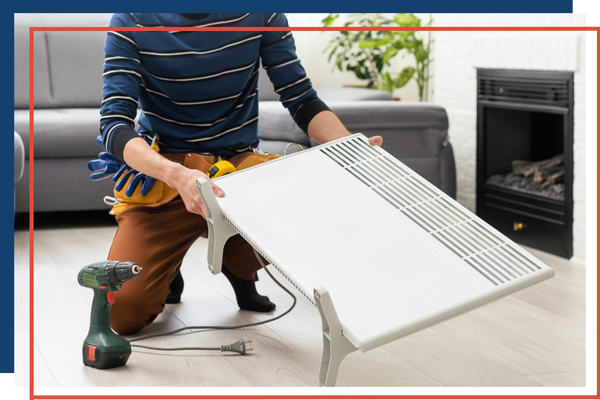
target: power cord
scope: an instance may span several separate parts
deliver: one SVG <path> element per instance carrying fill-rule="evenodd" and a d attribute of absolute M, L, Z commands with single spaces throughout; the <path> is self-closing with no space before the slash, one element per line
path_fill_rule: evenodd
<path fill-rule="evenodd" d="M 283 313 L 275 317 L 262 321 L 240 325 L 228 326 L 194 326 L 184 327 L 174 330 L 162 333 L 149 334 L 128 340 L 130 343 L 151 338 L 172 335 L 185 330 L 225 330 L 238 329 L 266 324 L 277 320 L 283 317 L 292 311 L 296 305 L 297 301 L 296 296 L 276 279 L 268 269 L 255 249 L 253 248 L 254 253 L 262 267 L 272 280 L 281 288 L 292 297 L 293 301 L 292 305 Z M 162 351 L 198 350 L 206 350 L 228 352 L 235 352 L 244 355 L 246 352 L 254 350 L 245 346 L 252 341 L 245 341 L 241 339 L 236 342 L 228 345 L 223 345 L 219 347 L 193 347 L 171 348 L 161 348 L 136 344 L 131 344 L 132 347 L 136 347 Z"/>
<path fill-rule="evenodd" d="M 219 350 L 223 352 L 235 352 L 244 355 L 248 352 L 254 350 L 251 348 L 245 345 L 251 343 L 251 341 L 245 341 L 241 339 L 236 342 L 228 345 L 222 345 L 219 347 L 191 347 L 169 348 L 159 348 L 148 346 L 141 345 L 137 344 L 133 344 L 130 346 L 135 347 L 144 348 L 148 349 L 166 351 L 198 350 L 217 351 Z"/>

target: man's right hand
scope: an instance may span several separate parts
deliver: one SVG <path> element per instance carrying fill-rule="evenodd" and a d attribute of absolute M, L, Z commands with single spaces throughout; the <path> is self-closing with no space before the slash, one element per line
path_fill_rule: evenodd
<path fill-rule="evenodd" d="M 179 164 L 166 159 L 153 150 L 142 138 L 135 138 L 128 141 L 124 149 L 123 154 L 124 160 L 129 166 L 142 173 L 164 182 L 169 186 L 177 190 L 183 200 L 187 210 L 191 213 L 199 214 L 206 219 L 206 212 L 204 204 L 200 195 L 196 187 L 196 178 L 203 178 L 208 180 L 215 196 L 220 197 L 225 196 L 223 190 L 213 183 L 206 174 L 199 170 L 187 168 Z"/>
<path fill-rule="evenodd" d="M 194 169 L 190 169 L 180 166 L 181 167 L 174 180 L 172 187 L 178 191 L 185 205 L 188 212 L 198 214 L 206 219 L 206 208 L 198 191 L 196 185 L 196 178 L 207 179 L 216 197 L 224 197 L 224 191 L 215 184 L 212 181 L 206 174 L 199 170 Z M 170 186 L 172 184 L 166 183 Z"/>

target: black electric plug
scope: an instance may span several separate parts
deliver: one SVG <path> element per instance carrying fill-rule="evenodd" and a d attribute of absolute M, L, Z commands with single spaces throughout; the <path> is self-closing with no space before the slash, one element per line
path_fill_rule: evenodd
<path fill-rule="evenodd" d="M 246 343 L 247 344 L 253 343 L 250 341 L 245 341 L 241 339 L 236 342 L 228 345 L 222 345 L 221 347 L 221 351 L 224 352 L 235 352 L 244 355 L 248 352 L 253 350 L 254 349 L 250 347 L 246 347 Z"/>

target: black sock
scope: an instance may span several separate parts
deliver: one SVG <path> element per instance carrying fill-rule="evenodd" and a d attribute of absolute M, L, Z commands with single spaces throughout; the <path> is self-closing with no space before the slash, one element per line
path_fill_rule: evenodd
<path fill-rule="evenodd" d="M 184 287 L 184 283 L 180 270 L 178 273 L 170 284 L 170 288 L 171 292 L 167 296 L 165 303 L 168 304 L 176 304 L 180 303 L 181 299 L 181 295 Z"/>
<path fill-rule="evenodd" d="M 246 280 L 237 277 L 223 266 L 222 268 L 222 272 L 229 281 L 233 288 L 235 293 L 237 302 L 240 309 L 245 310 L 261 312 L 269 312 L 275 309 L 276 305 L 270 301 L 268 297 L 260 295 L 256 290 L 254 279 Z"/>

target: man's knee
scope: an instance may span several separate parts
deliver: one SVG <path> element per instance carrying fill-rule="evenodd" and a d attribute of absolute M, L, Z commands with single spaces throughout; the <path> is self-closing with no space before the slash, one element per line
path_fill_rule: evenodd
<path fill-rule="evenodd" d="M 137 333 L 143 328 L 151 324 L 158 315 L 164 308 L 164 301 L 150 301 L 133 294 L 117 292 L 115 296 L 115 302 L 112 306 L 111 311 L 111 328 L 117 333 L 121 335 L 131 335 Z"/>

